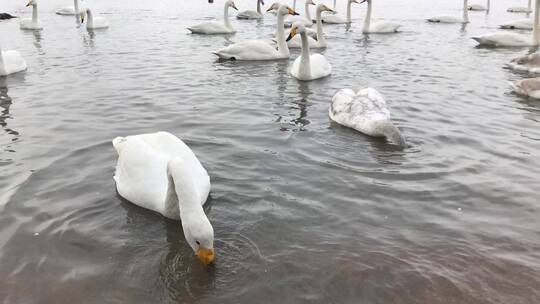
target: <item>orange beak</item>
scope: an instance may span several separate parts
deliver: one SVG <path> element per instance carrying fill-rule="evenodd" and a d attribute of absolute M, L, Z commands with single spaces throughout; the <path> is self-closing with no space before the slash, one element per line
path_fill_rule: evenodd
<path fill-rule="evenodd" d="M 214 261 L 215 256 L 214 251 L 213 249 L 207 249 L 200 247 L 197 252 L 197 256 L 202 263 L 206 266 L 210 264 Z"/>

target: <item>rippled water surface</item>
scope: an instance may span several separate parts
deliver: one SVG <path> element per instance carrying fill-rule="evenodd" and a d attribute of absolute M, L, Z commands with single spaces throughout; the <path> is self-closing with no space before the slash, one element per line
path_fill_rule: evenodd
<path fill-rule="evenodd" d="M 472 12 L 468 26 L 425 23 L 424 18 L 441 14 L 460 15 L 461 0 L 375 0 L 375 17 L 402 23 L 403 33 L 365 36 L 360 33 L 366 4 L 353 7 L 354 23 L 349 31 L 342 25 L 326 26 L 329 48 L 323 52 L 334 67 L 331 77 L 303 84 L 288 76 L 289 60 L 263 63 L 218 62 L 211 52 L 232 42 L 253 38 L 268 38 L 274 31 L 275 17 L 269 14 L 263 22 L 232 20 L 239 33 L 230 37 L 189 35 L 185 27 L 213 17 L 221 18 L 223 0 L 210 4 L 205 1 L 87 0 L 83 2 L 110 20 L 111 28 L 93 33 L 77 27 L 74 17 L 55 16 L 54 10 L 72 1 L 39 1 L 43 32 L 20 31 L 18 20 L 0 22 L 0 42 L 5 49 L 18 49 L 28 62 L 28 71 L 0 79 L 0 296 L 3 303 L 501 303 L 540 303 L 540 155 L 540 102 L 512 95 L 506 82 L 526 77 L 503 68 L 504 63 L 528 50 L 476 48 L 469 36 L 495 30 L 498 23 L 525 17 L 504 11 L 520 1 L 494 1 L 491 13 Z M 216 265 L 206 269 L 194 258 L 178 223 L 123 201 L 116 192 L 112 177 L 117 156 L 110 142 L 116 136 L 167 130 L 188 142 L 208 171 L 213 185 L 207 212 L 216 234 Z M 410 144 L 405 150 L 329 122 L 328 104 L 338 88 L 374 86 L 387 98 L 395 121 Z M 30 17 L 22 0 L 3 0 L 2 10 Z M 239 9 L 254 9 L 254 1 L 238 0 Z M 344 1 L 339 0 L 339 12 L 345 12 Z"/>

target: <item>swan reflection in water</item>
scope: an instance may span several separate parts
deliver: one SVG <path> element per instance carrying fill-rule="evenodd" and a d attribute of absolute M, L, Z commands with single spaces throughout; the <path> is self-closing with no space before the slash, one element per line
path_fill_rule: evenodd
<path fill-rule="evenodd" d="M 13 148 L 11 144 L 19 140 L 19 133 L 16 131 L 8 127 L 7 120 L 12 118 L 10 111 L 10 107 L 12 103 L 12 100 L 8 94 L 8 89 L 6 81 L 7 77 L 0 77 L 0 126 L 6 133 L 10 135 L 11 139 L 6 143 L 0 142 L 3 147 L 3 151 L 14 152 Z"/>

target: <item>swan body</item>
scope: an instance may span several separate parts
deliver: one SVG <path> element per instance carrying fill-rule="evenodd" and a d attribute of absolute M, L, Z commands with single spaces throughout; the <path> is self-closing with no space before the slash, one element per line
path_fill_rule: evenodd
<path fill-rule="evenodd" d="M 263 19 L 263 15 L 261 9 L 261 5 L 265 5 L 264 4 L 263 0 L 257 0 L 257 9 L 256 11 L 250 10 L 243 11 L 238 13 L 237 15 L 237 19 L 252 20 L 254 20 Z"/>
<path fill-rule="evenodd" d="M 30 0 L 26 6 L 32 6 L 32 18 L 30 19 L 24 19 L 20 21 L 20 28 L 24 30 L 39 30 L 43 29 L 43 27 L 41 23 L 38 19 L 38 15 L 37 0 Z"/>
<path fill-rule="evenodd" d="M 377 137 L 386 137 L 388 140 L 405 147 L 405 141 L 399 130 L 393 125 L 390 119 L 390 112 L 384 99 L 378 91 L 373 88 L 365 88 L 355 92 L 350 89 L 343 89 L 339 91 L 333 96 L 331 104 L 329 108 L 329 117 L 337 123 L 356 130 L 367 135 Z"/>
<path fill-rule="evenodd" d="M 80 13 L 79 10 L 79 5 L 78 0 L 74 0 L 74 6 L 72 7 L 68 7 L 62 8 L 56 11 L 56 14 L 61 15 L 77 15 Z"/>
<path fill-rule="evenodd" d="M 313 23 L 310 13 L 309 6 L 311 5 L 315 5 L 315 3 L 311 0 L 306 0 L 305 5 L 305 16 L 288 16 L 284 22 L 284 26 L 287 27 L 292 27 L 293 24 L 301 24 L 305 26 L 306 27 L 310 27 L 314 24 Z"/>
<path fill-rule="evenodd" d="M 284 27 L 284 16 L 288 14 L 298 14 L 288 6 L 275 3 L 267 10 L 277 10 L 277 25 L 276 36 L 277 48 L 268 42 L 263 40 L 250 40 L 233 44 L 221 49 L 214 53 L 215 54 L 222 59 L 233 60 L 244 60 L 248 61 L 259 60 L 275 60 L 289 58 L 290 54 L 285 38 Z"/>
<path fill-rule="evenodd" d="M 515 81 L 509 83 L 515 93 L 537 99 L 540 99 L 540 78 L 527 78 L 529 79 L 524 79 Z"/>
<path fill-rule="evenodd" d="M 471 11 L 489 11 L 490 9 L 490 0 L 487 0 L 487 4 L 486 6 L 479 4 L 474 4 L 468 5 L 467 9 Z"/>
<path fill-rule="evenodd" d="M 517 20 L 508 22 L 500 25 L 499 27 L 502 29 L 515 29 L 528 30 L 532 30 L 533 28 L 533 21 L 529 19 L 524 19 L 520 20 Z"/>
<path fill-rule="evenodd" d="M 468 0 L 463 0 L 463 14 L 462 18 L 454 17 L 456 16 L 438 16 L 427 19 L 428 22 L 437 23 L 467 23 L 469 22 L 468 11 Z"/>
<path fill-rule="evenodd" d="M 308 36 L 308 44 L 309 48 L 326 48 L 327 44 L 324 35 L 322 25 L 322 12 L 331 12 L 332 10 L 325 5 L 319 4 L 316 9 L 316 19 L 317 31 L 316 40 Z M 302 48 L 302 43 L 300 35 L 295 35 L 294 37 L 287 42 L 288 48 Z"/>
<path fill-rule="evenodd" d="M 220 34 L 231 34 L 237 32 L 232 26 L 229 19 L 229 8 L 237 9 L 233 1 L 229 0 L 225 2 L 224 11 L 224 22 L 222 23 L 214 21 L 205 22 L 188 28 L 192 33 L 197 34 L 205 34 L 209 35 Z"/>
<path fill-rule="evenodd" d="M 322 15 L 321 19 L 323 23 L 334 24 L 341 24 L 350 23 L 352 22 L 351 15 L 351 9 L 352 3 L 360 3 L 356 0 L 348 0 L 347 7 L 347 14 L 345 18 L 336 14 L 331 14 L 331 12 L 327 12 L 326 14 Z"/>
<path fill-rule="evenodd" d="M 24 59 L 18 51 L 11 50 L 3 51 L 0 46 L 0 76 L 5 76 L 22 71 L 27 70 L 27 65 Z"/>
<path fill-rule="evenodd" d="M 515 58 L 509 63 L 507 65 L 510 69 L 518 71 L 523 71 L 531 73 L 540 73 L 540 53 L 534 53 L 516 58 Z"/>
<path fill-rule="evenodd" d="M 101 17 L 94 17 L 92 11 L 88 8 L 84 8 L 80 13 L 81 24 L 84 23 L 84 22 L 86 18 L 86 26 L 87 30 L 104 29 L 105 29 L 109 27 L 109 23 L 108 22 L 105 18 Z"/>
<path fill-rule="evenodd" d="M 528 7 L 518 6 L 511 7 L 507 9 L 507 12 L 520 13 L 531 13 L 532 11 L 532 0 L 528 0 Z"/>
<path fill-rule="evenodd" d="M 382 21 L 371 23 L 372 5 L 372 0 L 365 0 L 362 2 L 367 2 L 368 6 L 366 13 L 366 15 L 362 32 L 365 34 L 374 33 L 374 34 L 381 33 L 394 33 L 398 31 L 401 25 L 392 22 Z"/>
<path fill-rule="evenodd" d="M 114 178 L 119 195 L 138 206 L 157 212 L 170 219 L 181 220 L 186 240 L 204 263 L 213 261 L 213 229 L 201 206 L 206 202 L 210 189 L 210 180 L 206 170 L 201 164 L 191 149 L 182 140 L 167 132 L 158 132 L 115 138 L 112 142 L 114 147 L 118 154 L 118 158 Z M 204 255 L 205 260 L 199 255 Z"/>
<path fill-rule="evenodd" d="M 6 20 L 14 18 L 16 18 L 15 16 L 11 15 L 8 13 L 0 13 L 0 20 Z"/>
<path fill-rule="evenodd" d="M 289 40 L 298 33 L 301 35 L 302 43 L 302 50 L 300 56 L 296 58 L 290 70 L 291 75 L 299 80 L 308 81 L 325 77 L 331 74 L 332 68 L 324 56 L 320 54 L 310 54 L 308 38 L 303 24 L 300 23 L 294 24 L 288 39 Z"/>

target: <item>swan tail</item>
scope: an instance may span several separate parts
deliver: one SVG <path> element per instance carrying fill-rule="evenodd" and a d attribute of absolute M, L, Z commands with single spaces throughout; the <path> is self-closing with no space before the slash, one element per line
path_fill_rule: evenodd
<path fill-rule="evenodd" d="M 117 152 L 119 152 L 121 147 L 121 144 L 126 141 L 126 138 L 124 137 L 115 137 L 112 142 L 113 146 Z"/>

